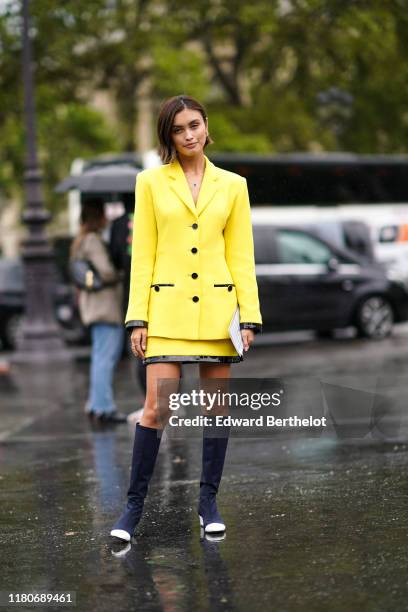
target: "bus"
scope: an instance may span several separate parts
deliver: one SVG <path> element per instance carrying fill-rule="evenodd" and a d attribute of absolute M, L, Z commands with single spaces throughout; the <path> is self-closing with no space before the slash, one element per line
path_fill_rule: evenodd
<path fill-rule="evenodd" d="M 207 149 L 207 155 L 215 165 L 242 175 L 247 179 L 254 223 L 306 223 L 346 221 L 362 221 L 369 226 L 376 255 L 381 260 L 389 264 L 403 258 L 402 265 L 408 265 L 408 155 L 361 155 L 350 153 L 295 153 L 271 155 L 243 153 L 212 153 Z M 76 160 L 71 169 L 71 173 L 78 173 L 86 169 L 114 164 L 131 164 L 138 168 L 145 168 L 161 165 L 157 152 L 153 150 L 144 154 L 130 153 L 103 156 L 86 160 Z M 78 195 L 69 196 L 75 204 L 75 217 L 77 217 Z"/>
<path fill-rule="evenodd" d="M 393 156 L 357 155 L 346 153 L 333 153 L 315 154 L 302 153 L 298 154 L 265 155 L 245 154 L 215 154 L 210 156 L 216 165 L 246 177 L 252 204 L 256 206 L 271 205 L 281 207 L 310 205 L 320 207 L 326 207 L 360 203 L 365 204 L 400 203 L 408 200 L 408 155 Z"/>
<path fill-rule="evenodd" d="M 327 153 L 321 154 L 295 153 L 278 155 L 232 154 L 214 154 L 211 158 L 216 165 L 246 177 L 252 205 L 254 222 L 259 223 L 326 224 L 327 228 L 337 222 L 349 223 L 362 221 L 369 227 L 375 255 L 388 266 L 408 269 L 408 155 L 360 155 L 348 153 Z"/>

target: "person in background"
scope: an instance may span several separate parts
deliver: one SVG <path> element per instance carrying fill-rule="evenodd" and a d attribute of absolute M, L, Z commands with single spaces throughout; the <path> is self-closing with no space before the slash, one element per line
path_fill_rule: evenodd
<path fill-rule="evenodd" d="M 124 333 L 122 309 L 123 289 L 120 275 L 112 263 L 107 249 L 101 237 L 101 233 L 107 222 L 104 212 L 103 199 L 95 197 L 84 202 L 82 206 L 80 230 L 71 247 L 70 259 L 85 259 L 91 262 L 106 286 L 98 292 L 92 292 L 80 289 L 78 302 L 80 315 L 83 323 L 90 326 L 92 348 L 91 353 L 89 396 L 86 404 L 85 411 L 89 417 L 100 423 L 117 423 L 126 422 L 127 416 L 117 411 L 113 397 L 113 375 L 115 367 L 122 353 Z"/>
<path fill-rule="evenodd" d="M 112 222 L 110 230 L 109 251 L 113 262 L 117 270 L 123 273 L 123 321 L 124 321 L 127 309 L 128 303 L 130 284 L 131 256 L 132 233 L 133 227 L 133 218 L 135 202 L 134 193 L 123 193 L 121 197 L 125 210 L 124 214 Z M 146 392 L 146 369 L 141 360 L 137 360 L 137 377 L 145 395 Z M 143 407 L 127 415 L 127 419 L 130 424 L 134 424 L 140 421 L 143 413 Z"/>
<path fill-rule="evenodd" d="M 135 203 L 134 193 L 122 193 L 121 199 L 125 209 L 123 214 L 112 222 L 110 229 L 109 250 L 112 261 L 118 271 L 123 271 L 123 285 L 124 289 L 123 296 L 123 309 L 125 314 L 127 308 L 130 283 L 131 255 L 131 247 L 134 209 Z"/>

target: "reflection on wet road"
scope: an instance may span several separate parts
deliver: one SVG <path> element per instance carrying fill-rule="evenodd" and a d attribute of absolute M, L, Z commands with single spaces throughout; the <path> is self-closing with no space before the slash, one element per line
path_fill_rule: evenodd
<path fill-rule="evenodd" d="M 407 610 L 408 530 L 408 438 L 405 417 L 405 366 L 408 351 L 401 342 L 390 340 L 384 345 L 334 342 L 281 346 L 259 346 L 233 375 L 281 377 L 297 405 L 308 414 L 319 401 L 344 416 L 344 426 L 353 421 L 350 405 L 371 415 L 374 406 L 384 416 L 382 426 L 359 435 L 339 437 L 334 428 L 317 437 L 282 432 L 267 439 L 231 437 L 219 498 L 219 508 L 228 528 L 224 540 L 212 540 L 201 535 L 196 510 L 199 483 L 201 443 L 198 438 L 163 439 L 142 521 L 130 546 L 112 546 L 108 533 L 123 505 L 128 480 L 133 428 L 123 424 L 110 429 L 94 429 L 83 415 L 87 370 L 87 363 L 78 363 L 71 372 L 61 371 L 0 377 L 1 407 L 4 417 L 0 447 L 2 519 L 1 542 L 1 591 L 76 591 L 77 610 L 239 610 L 316 611 Z M 130 364 L 123 362 L 116 382 L 119 409 L 129 412 L 139 407 L 141 397 Z M 185 376 L 196 370 L 185 368 Z"/>

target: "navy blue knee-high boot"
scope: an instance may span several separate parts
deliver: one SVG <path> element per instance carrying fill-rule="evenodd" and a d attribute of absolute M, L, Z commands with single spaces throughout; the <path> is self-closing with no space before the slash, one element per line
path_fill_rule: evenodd
<path fill-rule="evenodd" d="M 129 542 L 136 526 L 140 520 L 149 483 L 153 473 L 161 440 L 161 431 L 154 428 L 145 427 L 137 423 L 135 432 L 131 471 L 130 484 L 127 494 L 128 498 L 125 510 L 111 530 L 110 535 Z"/>
<path fill-rule="evenodd" d="M 218 426 L 211 428 L 205 427 L 203 431 L 202 466 L 202 471 L 200 481 L 200 492 L 198 510 L 200 525 L 206 533 L 213 533 L 225 531 L 226 527 L 217 509 L 216 498 L 222 475 L 228 442 L 230 426 Z M 215 437 L 216 433 L 214 430 L 224 437 Z M 212 429 L 213 436 L 208 435 Z"/>

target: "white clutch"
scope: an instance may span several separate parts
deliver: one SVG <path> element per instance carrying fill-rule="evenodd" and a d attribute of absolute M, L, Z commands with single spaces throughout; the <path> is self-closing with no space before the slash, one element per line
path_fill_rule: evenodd
<path fill-rule="evenodd" d="M 243 353 L 243 343 L 241 334 L 240 323 L 240 315 L 239 306 L 237 306 L 234 313 L 229 326 L 229 332 L 231 340 L 236 350 L 241 357 Z"/>

